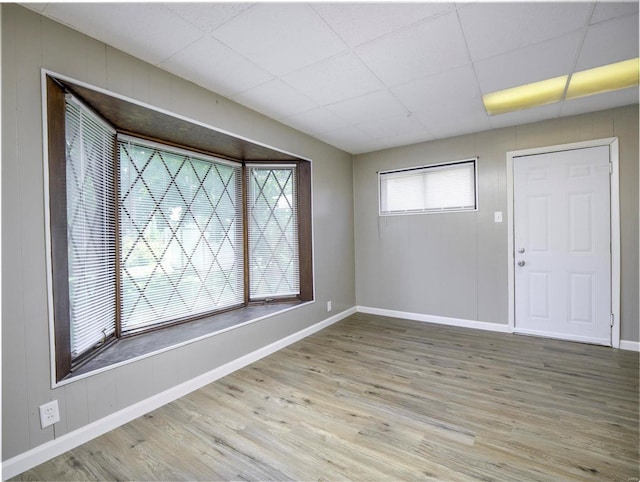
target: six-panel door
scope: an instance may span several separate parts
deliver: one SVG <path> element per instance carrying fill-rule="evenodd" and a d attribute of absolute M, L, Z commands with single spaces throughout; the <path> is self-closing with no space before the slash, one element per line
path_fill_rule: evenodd
<path fill-rule="evenodd" d="M 610 315 L 611 311 L 609 146 L 602 146 L 514 158 L 514 211 L 515 331 L 551 337 L 611 345 Z"/>

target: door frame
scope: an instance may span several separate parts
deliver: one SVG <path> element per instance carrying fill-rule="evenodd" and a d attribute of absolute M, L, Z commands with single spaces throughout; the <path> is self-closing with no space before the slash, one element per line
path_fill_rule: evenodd
<path fill-rule="evenodd" d="M 509 332 L 515 332 L 515 272 L 514 265 L 515 261 L 514 238 L 514 191 L 513 168 L 514 158 L 524 156 L 603 146 L 609 146 L 609 158 L 611 167 L 610 184 L 610 200 L 611 272 L 611 312 L 613 316 L 613 323 L 611 331 L 611 347 L 620 348 L 620 208 L 619 185 L 619 146 L 617 137 L 610 137 L 601 139 L 558 145 L 510 151 L 506 153 L 507 191 L 507 227 L 508 237 L 507 248 L 508 286 L 508 322 Z"/>

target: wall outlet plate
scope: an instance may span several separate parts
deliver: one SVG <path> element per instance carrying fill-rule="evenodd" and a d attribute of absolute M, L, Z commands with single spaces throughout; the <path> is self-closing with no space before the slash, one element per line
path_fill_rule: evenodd
<path fill-rule="evenodd" d="M 331 301 L 327 301 L 327 312 L 331 312 L 332 310 L 332 303 Z"/>
<path fill-rule="evenodd" d="M 502 212 L 501 211 L 498 211 L 494 212 L 494 222 L 497 223 L 501 223 L 503 220 Z"/>
<path fill-rule="evenodd" d="M 41 428 L 45 428 L 54 424 L 60 421 L 59 409 L 57 400 L 54 400 L 45 404 L 44 404 L 39 407 L 41 424 Z"/>

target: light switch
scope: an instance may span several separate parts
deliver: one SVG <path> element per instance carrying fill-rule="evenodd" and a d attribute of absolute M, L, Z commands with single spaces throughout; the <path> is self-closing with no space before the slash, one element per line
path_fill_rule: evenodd
<path fill-rule="evenodd" d="M 498 211 L 496 212 L 494 212 L 494 222 L 497 223 L 501 223 L 502 221 L 502 212 Z"/>

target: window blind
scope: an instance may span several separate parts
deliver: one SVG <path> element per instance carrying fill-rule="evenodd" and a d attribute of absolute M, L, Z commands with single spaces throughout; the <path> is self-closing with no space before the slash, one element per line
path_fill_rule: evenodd
<path fill-rule="evenodd" d="M 251 299 L 262 299 L 298 295 L 300 291 L 297 201 L 297 188 L 296 169 L 294 165 L 269 166 L 247 165 L 247 199 L 250 293 Z"/>
<path fill-rule="evenodd" d="M 73 360 L 114 334 L 116 314 L 115 277 L 116 236 L 115 231 L 115 177 L 114 152 L 115 132 L 72 96 L 67 94 L 65 107 L 67 227 L 67 239 L 69 286 L 71 349 Z"/>
<path fill-rule="evenodd" d="M 476 210 L 476 196 L 475 159 L 442 165 L 428 166 L 403 170 L 382 172 L 379 175 L 379 211 L 381 215 L 468 210 Z"/>
<path fill-rule="evenodd" d="M 244 281 L 241 168 L 239 164 L 122 135 L 118 141 L 119 155 L 120 262 L 121 286 L 121 320 L 123 332 L 130 332 L 154 325 L 183 319 L 244 303 Z"/>

